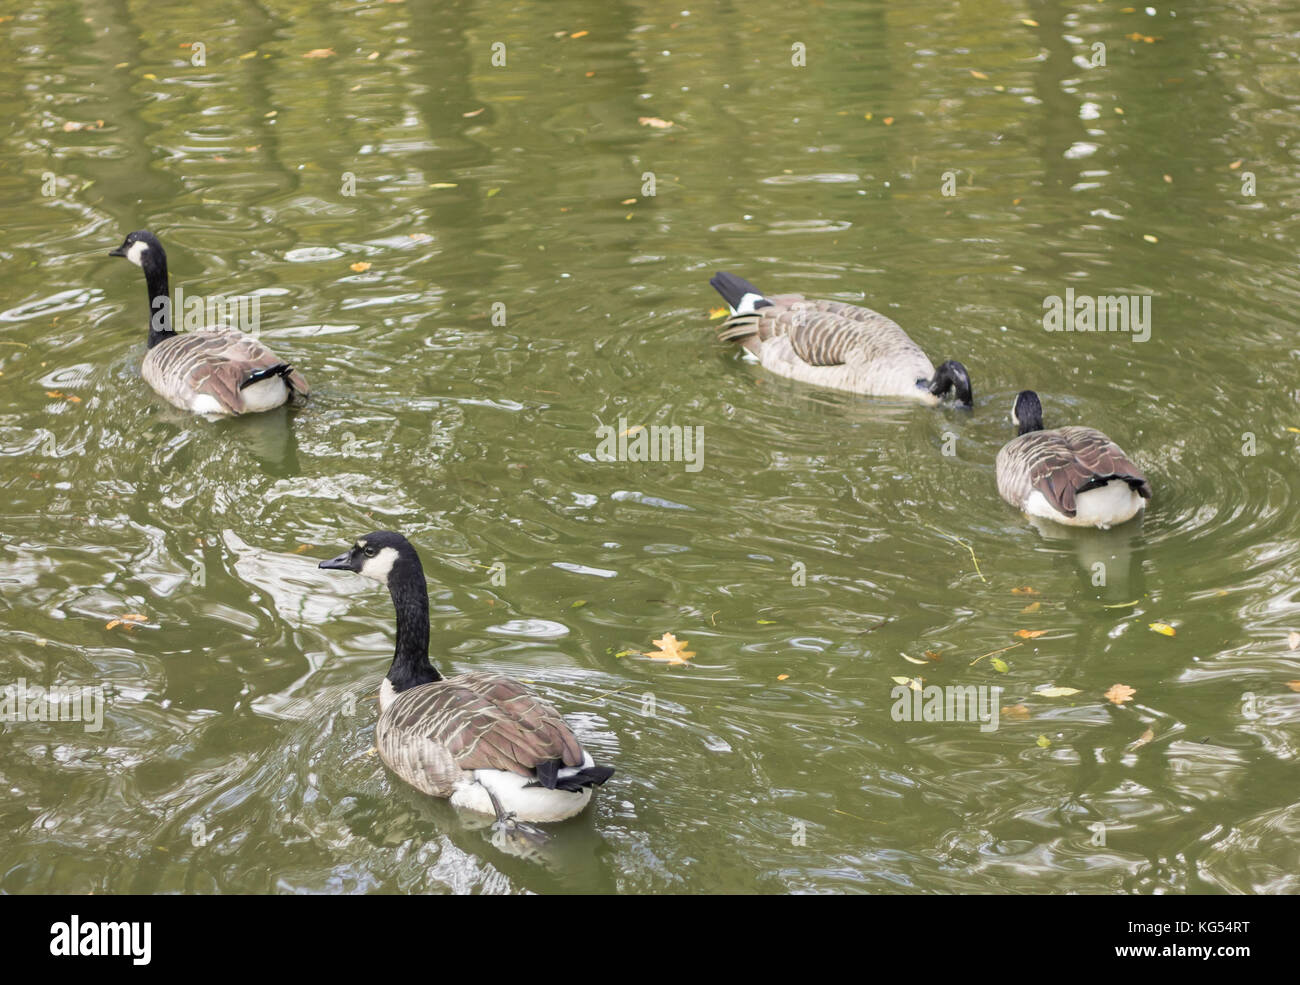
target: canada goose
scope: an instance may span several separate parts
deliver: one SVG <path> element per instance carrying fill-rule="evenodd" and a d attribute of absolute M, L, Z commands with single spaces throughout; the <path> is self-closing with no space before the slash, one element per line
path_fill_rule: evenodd
<path fill-rule="evenodd" d="M 770 371 L 802 381 L 871 396 L 895 396 L 913 398 L 933 407 L 952 389 L 959 408 L 971 409 L 972 393 L 968 372 L 960 362 L 946 361 L 936 369 L 923 352 L 893 320 L 872 310 L 842 302 L 806 299 L 798 295 L 763 296 L 755 286 L 732 274 L 720 271 L 709 282 L 728 304 L 732 312 L 719 334 L 719 340 L 740 342 Z"/>
<path fill-rule="evenodd" d="M 597 766 L 557 711 L 514 679 L 477 671 L 444 679 L 428 659 L 428 597 L 422 565 L 414 547 L 401 534 L 379 530 L 358 539 L 349 551 L 319 564 L 319 568 L 351 571 L 387 585 L 396 610 L 396 650 L 380 691 L 376 743 L 381 758 L 401 779 L 427 795 L 450 799 L 452 804 L 502 820 L 556 822 L 580 813 L 590 800 L 593 786 L 602 784 L 615 772 L 611 767 Z"/>
<path fill-rule="evenodd" d="M 1127 521 L 1143 509 L 1151 494 L 1150 484 L 1141 472 L 1105 434 L 1092 428 L 1073 426 L 1043 431 L 1041 403 L 1035 392 L 1027 390 L 1017 394 L 1010 418 L 1018 427 L 1018 436 L 1002 447 L 995 458 L 998 490 L 1004 500 L 1030 515 L 1068 525 L 1106 528 Z"/>
<path fill-rule="evenodd" d="M 211 417 L 266 411 L 288 402 L 295 393 L 307 398 L 309 389 L 304 377 L 254 338 L 233 330 L 190 331 L 180 335 L 174 331 L 165 251 L 155 235 L 144 229 L 128 234 L 121 246 L 109 252 L 109 256 L 124 257 L 144 269 L 149 300 L 150 326 L 147 351 L 142 366 L 142 375 L 160 395 L 181 409 Z"/>

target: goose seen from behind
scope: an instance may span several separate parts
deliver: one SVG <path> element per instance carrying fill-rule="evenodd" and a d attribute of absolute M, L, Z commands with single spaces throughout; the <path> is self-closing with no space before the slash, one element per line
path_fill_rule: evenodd
<path fill-rule="evenodd" d="M 108 255 L 123 257 L 144 269 L 149 303 L 148 347 L 142 366 L 142 376 L 157 392 L 176 407 L 213 418 L 266 411 L 282 405 L 297 395 L 305 399 L 310 391 L 304 376 L 253 337 L 231 329 L 175 332 L 166 258 L 161 242 L 146 229 L 129 233 L 122 244 Z"/>
<path fill-rule="evenodd" d="M 1102 432 L 1092 428 L 1072 426 L 1043 430 L 1041 401 L 1035 392 L 1027 390 L 1017 394 L 1010 419 L 1018 428 L 1018 436 L 1004 445 L 995 458 L 998 490 L 1003 499 L 1031 516 L 1049 519 L 1065 525 L 1106 528 L 1125 522 L 1141 511 L 1152 494 L 1151 485 L 1138 467 Z"/>
<path fill-rule="evenodd" d="M 380 713 L 376 728 L 376 746 L 385 764 L 404 781 L 427 795 L 449 799 L 453 805 L 505 821 L 558 822 L 581 812 L 591 799 L 593 787 L 604 783 L 615 770 L 596 764 L 558 712 L 516 680 L 490 673 L 474 672 L 443 678 L 428 655 L 429 621 L 426 578 L 417 552 L 403 535 L 379 530 L 358 539 L 347 552 L 319 564 L 319 568 L 352 571 L 387 586 L 396 610 L 396 649 L 380 691 Z"/>
<path fill-rule="evenodd" d="M 973 395 L 967 370 L 959 361 L 946 361 L 936 369 L 917 344 L 891 319 L 871 309 L 837 301 L 807 299 L 798 295 L 764 296 L 755 286 L 735 275 L 720 271 L 710 281 L 732 311 L 719 333 L 719 340 L 741 343 L 769 371 L 804 382 L 865 395 L 912 398 L 933 407 L 951 391 L 959 408 L 971 409 Z"/>

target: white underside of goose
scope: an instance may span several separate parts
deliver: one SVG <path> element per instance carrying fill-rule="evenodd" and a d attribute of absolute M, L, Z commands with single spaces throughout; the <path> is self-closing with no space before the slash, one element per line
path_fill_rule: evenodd
<path fill-rule="evenodd" d="M 1032 516 L 1048 519 L 1064 525 L 1094 527 L 1105 529 L 1129 520 L 1144 508 L 1145 501 L 1125 480 L 1113 479 L 1103 486 L 1076 495 L 1076 516 L 1070 517 L 1054 509 L 1043 494 L 1036 490 L 1031 491 L 1024 505 L 1024 511 Z"/>
<path fill-rule="evenodd" d="M 491 816 L 496 814 L 489 791 L 495 795 L 503 811 L 514 814 L 518 820 L 542 823 L 558 821 L 572 817 L 584 810 L 591 798 L 593 788 L 587 787 L 578 792 L 549 789 L 539 785 L 528 786 L 535 781 L 511 772 L 498 770 L 475 770 L 471 778 L 458 785 L 450 798 L 452 805 Z M 559 771 L 559 777 L 572 776 L 580 768 L 565 768 Z M 585 754 L 583 768 L 595 765 L 589 753 Z"/>
<path fill-rule="evenodd" d="M 279 407 L 291 399 L 291 391 L 281 376 L 274 376 L 252 384 L 241 391 L 247 413 L 263 412 Z M 189 409 L 194 413 L 210 416 L 226 416 L 230 413 L 214 396 L 200 393 L 193 396 Z"/>

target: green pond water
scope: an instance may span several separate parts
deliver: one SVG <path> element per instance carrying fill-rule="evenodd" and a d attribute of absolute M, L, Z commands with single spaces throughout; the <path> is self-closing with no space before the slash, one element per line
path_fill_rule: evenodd
<path fill-rule="evenodd" d="M 0 891 L 13 893 L 716 892 L 1300 892 L 1300 654 L 1287 641 L 1300 627 L 1300 344 L 1296 340 L 1300 8 L 1295 3 L 1019 4 L 1000 2 L 652 3 L 30 3 L 0 11 L 0 682 L 104 688 L 104 723 L 0 723 Z M 497 843 L 484 823 L 399 785 L 372 752 L 377 690 L 392 652 L 393 607 L 377 585 L 315 566 L 373 528 L 403 530 L 421 550 L 430 584 L 434 660 L 444 673 L 493 669 L 529 681 L 617 773 L 540 854 Z M 715 339 L 713 271 L 732 270 L 766 289 L 865 303 L 894 317 L 933 359 L 960 358 L 975 382 L 973 414 L 819 390 L 772 376 Z M 147 314 L 139 270 L 106 255 L 130 229 L 154 229 L 168 248 L 173 289 L 260 298 L 261 336 L 313 383 L 305 408 L 214 424 L 169 408 L 140 378 Z M 1142 520 L 1106 532 L 1038 528 L 997 497 L 993 465 L 1017 390 L 1040 392 L 1048 422 L 1103 428 L 1144 468 L 1156 492 Z M 1150 336 L 1045 332 L 1043 300 L 1066 293 L 1149 297 Z M 895 679 L 993 688 L 1000 722 L 898 721 Z M 702 428 L 701 464 L 599 460 L 600 426 Z M 668 631 L 697 654 L 681 667 L 640 656 Z"/>

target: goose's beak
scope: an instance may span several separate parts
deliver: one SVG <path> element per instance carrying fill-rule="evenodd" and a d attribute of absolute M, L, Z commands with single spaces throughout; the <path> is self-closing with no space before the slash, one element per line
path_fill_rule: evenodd
<path fill-rule="evenodd" d="M 320 562 L 318 566 L 320 569 L 341 570 L 351 570 L 351 552 L 346 552 L 332 559 Z"/>
<path fill-rule="evenodd" d="M 112 250 L 107 254 L 112 257 L 123 257 L 127 256 L 125 246 L 123 245 Z"/>

